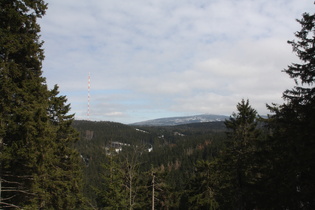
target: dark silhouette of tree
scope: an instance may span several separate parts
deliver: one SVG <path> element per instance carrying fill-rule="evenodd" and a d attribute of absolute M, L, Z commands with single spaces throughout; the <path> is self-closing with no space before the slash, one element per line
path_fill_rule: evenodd
<path fill-rule="evenodd" d="M 213 182 L 215 198 L 221 209 L 250 209 L 255 207 L 252 195 L 255 188 L 254 185 L 258 175 L 256 170 L 259 167 L 254 160 L 255 154 L 257 150 L 257 142 L 261 131 L 257 128 L 258 118 L 257 111 L 249 105 L 249 101 L 242 100 L 241 102 L 237 104 L 238 113 L 233 113 L 229 120 L 224 121 L 228 130 L 227 135 L 226 147 L 215 161 L 212 169 L 214 172 L 212 183 Z"/>
<path fill-rule="evenodd" d="M 271 130 L 272 158 L 274 160 L 270 176 L 275 177 L 270 183 L 276 190 L 270 193 L 274 200 L 274 204 L 276 203 L 283 208 L 292 209 L 315 209 L 315 163 L 315 135 L 314 131 L 315 125 L 315 88 L 314 84 L 315 80 L 315 15 L 304 13 L 302 19 L 297 20 L 301 26 L 301 30 L 295 33 L 297 40 L 287 42 L 292 45 L 293 50 L 300 59 L 300 63 L 293 63 L 284 70 L 295 82 L 295 86 L 291 89 L 284 91 L 283 96 L 285 103 L 279 106 L 275 105 L 267 106 L 275 114 L 269 117 L 269 125 Z"/>

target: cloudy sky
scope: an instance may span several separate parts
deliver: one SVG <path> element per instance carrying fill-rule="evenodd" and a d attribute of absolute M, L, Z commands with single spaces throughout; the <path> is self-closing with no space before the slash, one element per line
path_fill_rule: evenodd
<path fill-rule="evenodd" d="M 77 119 L 87 119 L 88 83 L 89 71 L 91 76 L 90 101 L 90 120 L 99 120 L 129 123 L 164 117 L 193 115 L 205 113 L 231 115 L 236 109 L 236 105 L 242 98 L 250 100 L 250 104 L 261 114 L 267 114 L 266 103 L 282 103 L 282 93 L 285 89 L 293 87 L 294 83 L 282 70 L 291 63 L 299 61 L 286 41 L 294 39 L 294 32 L 301 28 L 295 20 L 305 12 L 313 13 L 314 9 L 313 1 L 309 0 L 158 0 L 132 0 L 128 1 L 110 0 L 46 0 L 49 5 L 46 16 L 40 21 L 46 58 L 43 64 L 44 75 L 50 88 L 58 83 L 62 95 L 66 95 Z"/>

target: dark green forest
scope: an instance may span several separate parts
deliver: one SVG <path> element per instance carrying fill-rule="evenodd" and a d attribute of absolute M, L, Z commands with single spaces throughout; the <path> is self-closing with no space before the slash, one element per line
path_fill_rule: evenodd
<path fill-rule="evenodd" d="M 42 75 L 42 63 L 44 59 L 43 42 L 39 39 L 40 27 L 37 20 L 45 15 L 47 4 L 42 0 L 0 0 L 0 176 L 0 209 L 212 209 L 269 209 L 310 210 L 315 208 L 315 73 L 315 14 L 304 13 L 298 21 L 301 29 L 295 33 L 296 39 L 288 42 L 299 59 L 299 63 L 290 63 L 283 71 L 285 76 L 289 76 L 296 84 L 283 92 L 283 104 L 266 104 L 271 114 L 261 118 L 248 99 L 240 99 L 229 119 L 223 122 L 199 123 L 175 126 L 156 127 L 126 125 L 114 122 L 76 121 L 65 96 L 60 95 L 57 84 L 52 90 L 47 87 L 46 80 Z"/>
<path fill-rule="evenodd" d="M 80 140 L 76 143 L 76 147 L 82 156 L 85 166 L 84 175 L 86 184 L 84 189 L 86 197 L 90 199 L 91 205 L 101 207 L 110 207 L 122 199 L 129 204 L 129 196 L 127 192 L 130 187 L 132 187 L 132 208 L 137 209 L 145 209 L 151 207 L 152 181 L 152 173 L 155 173 L 157 184 L 155 195 L 156 203 L 156 208 L 179 208 L 181 195 L 186 191 L 187 184 L 195 173 L 196 168 L 195 163 L 202 160 L 212 160 L 218 153 L 223 144 L 226 135 L 225 130 L 224 122 L 217 122 L 190 124 L 186 125 L 163 127 L 148 127 L 130 126 L 112 122 L 74 121 L 73 125 L 80 132 Z M 121 181 L 121 190 L 125 196 L 118 196 L 110 202 L 105 200 L 107 199 L 103 192 L 108 191 L 108 179 L 111 175 L 108 168 L 112 167 L 116 171 L 122 171 L 122 176 L 119 181 Z M 120 142 L 126 144 L 121 146 L 122 151 L 109 153 L 108 150 L 114 150 L 115 148 L 111 146 L 112 142 Z M 134 177 L 131 181 L 128 177 L 131 172 Z M 126 167 L 132 169 L 131 171 L 126 171 Z M 126 183 L 128 179 L 134 184 Z M 127 206 L 122 204 L 120 207 Z M 152 151 L 148 151 L 151 147 Z"/>

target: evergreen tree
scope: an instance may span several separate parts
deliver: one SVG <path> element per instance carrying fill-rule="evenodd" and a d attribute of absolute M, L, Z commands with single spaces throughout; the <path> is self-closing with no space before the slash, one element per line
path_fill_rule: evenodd
<path fill-rule="evenodd" d="M 247 99 L 246 103 L 243 99 L 237 106 L 238 113 L 233 113 L 229 120 L 224 121 L 228 130 L 227 135 L 228 139 L 226 142 L 226 147 L 219 156 L 213 163 L 213 171 L 215 171 L 213 178 L 215 197 L 216 200 L 219 204 L 220 208 L 225 209 L 250 209 L 255 207 L 252 195 L 255 188 L 254 185 L 257 178 L 257 168 L 259 167 L 254 160 L 256 149 L 256 142 L 261 132 L 257 128 L 257 122 L 258 116 L 256 110 L 251 107 Z"/>
<path fill-rule="evenodd" d="M 55 209 L 63 209 L 76 208 L 82 204 L 82 196 L 81 192 L 82 184 L 82 173 L 81 168 L 82 162 L 78 153 L 73 147 L 74 142 L 78 140 L 78 133 L 72 126 L 74 114 L 67 114 L 70 110 L 70 104 L 66 104 L 67 100 L 65 96 L 59 96 L 58 86 L 55 86 L 50 92 L 48 112 L 48 116 L 50 117 L 50 121 L 54 130 L 55 135 L 53 141 L 55 147 L 52 156 L 54 170 L 51 170 L 50 178 L 52 181 L 50 187 L 49 185 L 51 200 L 51 206 Z"/>
<path fill-rule="evenodd" d="M 118 157 L 111 154 L 107 157 L 107 161 L 103 165 L 102 181 L 103 181 L 102 185 L 95 189 L 97 196 L 97 202 L 98 206 L 104 209 L 127 209 L 128 204 L 129 200 L 128 192 L 125 185 L 125 173 L 118 161 Z"/>
<path fill-rule="evenodd" d="M 168 184 L 166 181 L 166 177 L 167 175 L 166 171 L 162 168 L 151 168 L 148 175 L 150 178 L 148 183 L 149 191 L 148 195 L 152 196 L 151 197 L 151 199 L 150 206 L 151 204 L 151 209 L 169 209 L 176 208 L 176 204 L 177 200 L 172 197 L 174 196 L 171 191 L 174 191 Z M 147 200 L 150 201 L 149 197 Z"/>
<path fill-rule="evenodd" d="M 214 172 L 210 162 L 208 161 L 201 160 L 196 163 L 196 165 L 195 174 L 190 181 L 189 185 L 188 186 L 189 188 L 187 194 L 188 192 L 188 209 L 195 209 L 214 210 L 219 208 L 219 205 L 215 199 L 215 193 L 213 187 L 214 183 L 213 176 Z"/>
<path fill-rule="evenodd" d="M 275 114 L 270 117 L 269 124 L 272 134 L 271 138 L 273 161 L 272 170 L 270 176 L 274 177 L 270 183 L 276 190 L 269 193 L 274 200 L 273 204 L 277 204 L 283 208 L 292 209 L 315 209 L 315 153 L 314 149 L 315 145 L 315 135 L 314 131 L 315 125 L 315 89 L 314 85 L 315 79 L 315 14 L 311 15 L 305 12 L 301 20 L 297 20 L 301 26 L 301 30 L 295 33 L 297 40 L 287 42 L 292 45 L 294 51 L 302 62 L 289 65 L 284 71 L 295 81 L 295 86 L 291 89 L 284 91 L 283 97 L 286 102 L 280 106 L 273 105 L 267 107 Z"/>
<path fill-rule="evenodd" d="M 38 153 L 46 152 L 43 145 L 38 143 L 46 141 L 53 135 L 49 129 L 46 111 L 48 92 L 46 87 L 43 83 L 45 79 L 41 77 L 41 62 L 44 56 L 41 48 L 42 44 L 38 39 L 39 38 L 37 34 L 40 30 L 35 20 L 44 14 L 45 4 L 40 9 L 39 4 L 26 3 L 19 1 L 1 1 L 0 32 L 1 51 L 0 82 L 0 89 L 1 101 L 0 105 L 1 121 L 4 126 L 3 141 L 4 146 L 1 155 L 3 167 L 1 177 L 3 184 L 2 195 L 4 203 L 12 203 L 8 198 L 14 198 L 15 201 L 13 205 L 23 205 L 30 202 L 30 197 L 34 198 L 33 193 L 30 189 L 33 187 L 32 174 L 38 173 L 37 168 L 34 166 L 41 161 Z M 40 149 L 36 152 L 38 145 Z"/>
<path fill-rule="evenodd" d="M 43 0 L 2 0 L 0 4 L 0 126 L 1 151 L 0 156 L 1 168 L 0 172 L 1 184 L 1 207 L 16 207 L 26 209 L 68 209 L 77 206 L 80 188 L 76 182 L 79 171 L 78 154 L 72 149 L 71 145 L 76 139 L 74 132 L 70 127 L 73 116 L 66 114 L 69 110 L 64 97 L 57 97 L 58 92 L 56 88 L 51 91 L 48 90 L 41 70 L 44 57 L 42 46 L 43 42 L 39 40 L 40 27 L 37 23 L 37 18 L 41 18 L 45 13 L 47 6 Z"/>

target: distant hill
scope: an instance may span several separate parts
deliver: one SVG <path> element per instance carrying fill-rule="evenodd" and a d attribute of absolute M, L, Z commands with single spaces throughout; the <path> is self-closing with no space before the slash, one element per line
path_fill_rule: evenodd
<path fill-rule="evenodd" d="M 170 126 L 186 124 L 194 123 L 213 122 L 223 121 L 228 118 L 230 117 L 222 115 L 203 114 L 202 115 L 186 116 L 180 117 L 176 117 L 162 118 L 145 121 L 134 123 L 130 125 L 149 126 Z"/>

